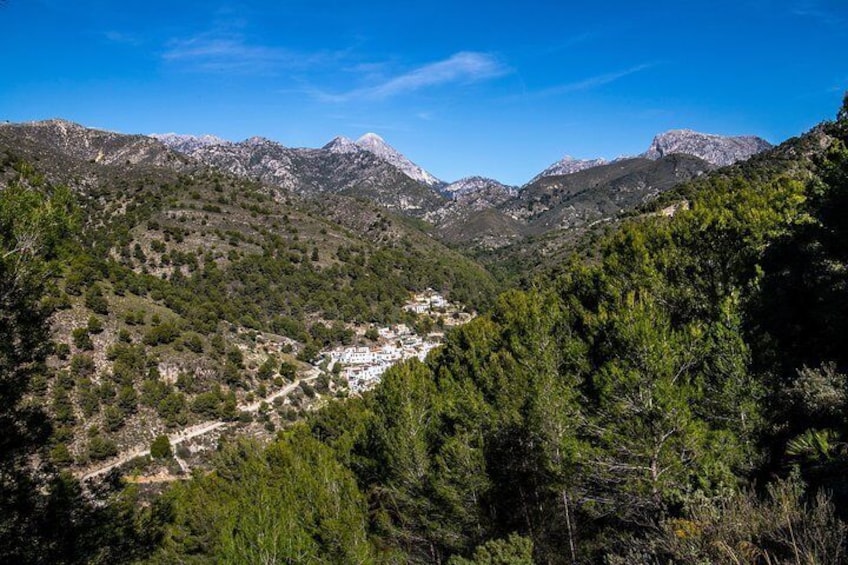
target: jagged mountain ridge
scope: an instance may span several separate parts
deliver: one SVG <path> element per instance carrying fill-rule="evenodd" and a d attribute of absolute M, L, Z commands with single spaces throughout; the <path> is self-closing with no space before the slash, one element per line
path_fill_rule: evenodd
<path fill-rule="evenodd" d="M 214 145 L 226 145 L 232 143 L 214 135 L 208 134 L 197 136 L 184 134 L 170 133 L 165 134 L 151 134 L 148 136 L 156 139 L 172 149 L 184 153 L 188 153 L 205 146 Z"/>
<path fill-rule="evenodd" d="M 558 162 L 560 175 L 541 175 L 520 189 L 480 177 L 468 177 L 436 190 L 416 180 L 374 152 L 362 146 L 362 141 L 389 146 L 375 135 L 367 135 L 357 141 L 339 136 L 320 149 L 291 148 L 259 136 L 236 143 L 211 136 L 158 135 L 154 138 L 87 130 L 81 126 L 56 120 L 33 125 L 41 137 L 53 136 L 81 158 L 103 163 L 142 162 L 182 167 L 192 160 L 241 177 L 260 181 L 308 197 L 325 198 L 328 193 L 363 197 L 385 208 L 432 222 L 440 238 L 465 245 L 499 246 L 528 235 L 537 235 L 551 230 L 577 227 L 617 215 L 649 200 L 675 184 L 698 175 L 714 166 L 700 158 L 670 160 L 675 152 L 700 151 L 715 160 L 722 155 L 735 158 L 768 143 L 753 137 L 734 139 L 727 153 L 721 153 L 721 137 L 687 132 L 656 136 L 650 157 L 622 158 L 615 161 L 564 159 Z"/>
<path fill-rule="evenodd" d="M 454 242 L 466 242 L 470 240 L 476 244 L 488 247 L 495 247 L 506 244 L 520 233 L 520 224 L 498 212 L 497 207 L 514 198 L 518 192 L 517 188 L 505 185 L 495 180 L 478 176 L 461 179 L 443 188 L 443 192 L 451 198 L 450 202 L 424 216 L 425 220 L 437 226 L 441 238 Z"/>
<path fill-rule="evenodd" d="M 725 136 L 698 132 L 688 129 L 675 129 L 655 135 L 649 148 L 637 157 L 655 160 L 676 153 L 684 154 L 696 157 L 716 166 L 728 166 L 774 147 L 771 143 L 757 136 Z M 572 174 L 588 169 L 633 158 L 629 156 L 620 157 L 610 161 L 602 158 L 592 159 L 579 159 L 566 155 L 560 160 L 554 163 L 537 175 L 524 186 L 528 186 L 545 177 Z"/>
<path fill-rule="evenodd" d="M 385 140 L 375 133 L 366 133 L 355 142 L 356 145 L 377 156 L 396 167 L 412 179 L 422 183 L 430 187 L 437 187 L 443 185 L 444 183 L 414 163 L 405 156 L 386 143 Z"/>
<path fill-rule="evenodd" d="M 253 137 L 241 142 L 205 143 L 197 141 L 186 143 L 184 139 L 162 139 L 167 143 L 174 143 L 174 149 L 184 148 L 185 154 L 201 162 L 238 176 L 252 178 L 307 196 L 316 196 L 328 193 L 339 193 L 365 197 L 386 208 L 413 216 L 419 216 L 442 205 L 445 200 L 438 192 L 413 178 L 385 159 L 345 138 L 337 137 L 321 149 L 291 148 L 261 137 Z"/>
<path fill-rule="evenodd" d="M 711 134 L 706 134 L 686 129 L 678 129 L 665 132 L 656 136 L 647 151 L 640 156 L 655 160 L 674 153 L 682 153 L 697 157 L 717 166 L 727 166 L 749 158 L 753 155 L 772 148 L 772 144 L 761 138 L 754 136 L 723 136 Z"/>
<path fill-rule="evenodd" d="M 138 135 L 129 135 L 86 127 L 63 119 L 52 119 L 17 124 L 13 123 L 0 124 L 0 133 L 9 138 L 14 138 L 19 145 L 36 150 L 60 149 L 64 161 L 68 161 L 68 166 L 74 166 L 78 162 L 87 162 L 110 166 L 130 164 L 130 165 L 180 167 L 187 165 L 185 157 L 148 136 Z"/>
<path fill-rule="evenodd" d="M 517 194 L 517 188 L 506 185 L 494 179 L 478 176 L 472 176 L 463 178 L 447 185 L 442 188 L 443 193 L 449 195 L 455 199 L 458 199 L 463 196 L 488 192 L 492 195 L 502 195 L 507 197 L 511 197 Z"/>
<path fill-rule="evenodd" d="M 526 222 L 528 234 L 538 235 L 555 229 L 574 228 L 611 218 L 647 202 L 678 184 L 692 179 L 716 167 L 702 159 L 689 155 L 676 153 L 654 160 L 639 158 L 619 159 L 614 162 L 567 175 L 545 177 L 525 187 L 516 198 L 502 206 L 501 210 L 511 217 Z"/>
<path fill-rule="evenodd" d="M 594 159 L 578 159 L 566 154 L 566 156 L 551 165 L 537 175 L 526 184 L 529 185 L 544 177 L 571 174 L 590 168 L 603 165 L 608 164 L 607 160 L 602 158 Z"/>
<path fill-rule="evenodd" d="M 690 180 L 716 167 L 703 160 L 686 154 L 673 154 L 656 160 L 641 158 L 622 159 L 566 175 L 542 177 L 524 187 L 513 196 L 490 208 L 479 208 L 462 213 L 445 207 L 450 213 L 440 210 L 425 217 L 436 223 L 443 237 L 456 244 L 491 248 L 503 246 L 528 236 L 536 236 L 564 229 L 581 229 L 594 223 L 611 219 L 643 204 L 680 183 Z"/>
<path fill-rule="evenodd" d="M 412 179 L 430 187 L 440 187 L 446 184 L 396 150 L 381 137 L 374 133 L 366 133 L 355 141 L 343 136 L 338 136 L 321 148 L 335 154 L 352 154 L 362 151 L 366 151 L 376 156 L 395 167 Z M 186 153 L 210 146 L 229 146 L 237 144 L 209 134 L 198 136 L 172 133 L 162 134 L 154 134 L 149 136 L 161 141 L 173 149 Z M 250 138 L 251 140 L 265 138 Z"/>

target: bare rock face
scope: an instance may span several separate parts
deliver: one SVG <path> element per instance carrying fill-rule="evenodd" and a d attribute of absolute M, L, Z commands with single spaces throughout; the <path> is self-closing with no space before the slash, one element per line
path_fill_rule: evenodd
<path fill-rule="evenodd" d="M 367 133 L 354 142 L 360 147 L 396 167 L 409 177 L 430 187 L 435 187 L 444 183 L 425 170 L 411 161 L 406 157 L 385 142 L 379 135 L 372 133 Z"/>
<path fill-rule="evenodd" d="M 517 193 L 515 188 L 503 184 L 496 180 L 478 176 L 472 176 L 463 178 L 444 187 L 441 191 L 457 200 L 461 200 L 465 197 L 473 196 L 475 199 L 481 196 L 501 201 L 513 196 Z M 498 202 L 491 205 L 500 203 Z"/>
<path fill-rule="evenodd" d="M 189 153 L 200 148 L 215 145 L 226 145 L 231 143 L 221 138 L 213 135 L 204 135 L 198 136 L 172 133 L 160 134 L 153 133 L 148 136 L 156 139 L 172 149 L 184 153 Z"/>
<path fill-rule="evenodd" d="M 443 206 L 425 215 L 425 219 L 436 225 L 443 225 L 447 219 L 454 222 L 475 212 L 494 208 L 517 196 L 517 188 L 502 184 L 497 180 L 476 176 L 461 179 L 444 187 L 441 192 L 452 199 Z"/>
<path fill-rule="evenodd" d="M 157 136 L 160 141 L 196 160 L 240 177 L 250 178 L 307 196 L 336 193 L 365 197 L 382 206 L 408 215 L 419 216 L 441 205 L 445 199 L 434 187 L 442 183 L 415 165 L 375 135 L 365 136 L 356 142 L 344 137 L 337 137 L 320 149 L 292 148 L 262 137 L 254 137 L 235 143 L 210 136 L 197 137 L 170 134 Z M 435 179 L 436 185 L 428 184 L 427 179 Z"/>
<path fill-rule="evenodd" d="M 656 160 L 670 154 L 681 153 L 697 157 L 717 166 L 726 166 L 748 158 L 772 147 L 770 143 L 756 136 L 736 136 L 732 137 L 700 133 L 690 129 L 672 130 L 658 135 L 654 138 L 650 148 L 641 156 L 649 159 Z"/>
<path fill-rule="evenodd" d="M 334 154 L 354 154 L 363 151 L 364 149 L 351 139 L 343 136 L 338 136 L 325 145 L 322 149 Z"/>
<path fill-rule="evenodd" d="M 85 127 L 69 121 L 60 119 L 47 120 L 17 124 L 3 124 L 0 128 L 0 135 L 14 137 L 19 144 L 26 144 L 35 147 L 50 147 L 59 149 L 67 155 L 80 160 L 103 165 L 122 165 L 126 164 L 177 167 L 183 164 L 176 154 L 158 141 L 142 135 L 128 135 Z"/>
<path fill-rule="evenodd" d="M 529 185 L 544 177 L 572 174 L 591 168 L 608 164 L 607 160 L 602 158 L 594 159 L 579 159 L 566 155 L 560 160 L 554 163 L 537 175 L 527 184 Z"/>

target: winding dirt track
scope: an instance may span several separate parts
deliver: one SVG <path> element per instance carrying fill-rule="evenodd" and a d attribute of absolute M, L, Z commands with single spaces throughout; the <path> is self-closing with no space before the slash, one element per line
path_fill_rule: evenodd
<path fill-rule="evenodd" d="M 83 482 L 99 477 L 127 463 L 137 457 L 149 455 L 150 450 L 149 445 L 138 445 L 123 452 L 117 456 L 95 467 L 90 467 L 76 473 L 77 477 Z M 213 420 L 187 427 L 168 435 L 171 445 L 175 446 L 181 443 L 209 433 L 225 426 L 227 422 L 220 420 Z M 318 378 L 317 371 L 311 371 L 310 376 L 296 381 L 264 398 L 249 404 L 237 407 L 240 411 L 257 412 L 263 402 L 270 403 L 275 399 L 287 395 L 297 388 L 302 382 L 308 382 Z"/>

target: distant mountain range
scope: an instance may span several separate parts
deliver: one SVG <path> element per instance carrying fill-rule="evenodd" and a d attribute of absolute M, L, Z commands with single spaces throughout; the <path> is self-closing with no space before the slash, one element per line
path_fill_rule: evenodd
<path fill-rule="evenodd" d="M 435 227 L 434 234 L 452 243 L 470 246 L 499 247 L 526 236 L 589 225 L 632 209 L 675 185 L 722 165 L 729 165 L 772 147 L 768 142 L 753 136 L 732 137 L 704 134 L 688 130 L 673 130 L 656 136 L 647 151 L 637 157 L 623 157 L 615 160 L 563 158 L 545 169 L 522 187 L 509 186 L 491 178 L 469 177 L 447 184 L 423 169 L 372 132 L 354 140 L 339 136 L 321 148 L 290 148 L 266 138 L 254 137 L 236 143 L 209 135 L 197 136 L 174 134 L 128 135 L 89 129 L 60 119 L 26 124 L 6 124 L 3 129 L 14 133 L 19 142 L 57 149 L 73 158 L 66 166 L 78 166 L 79 159 L 94 163 L 119 166 L 124 163 L 181 168 L 203 165 L 243 178 L 264 183 L 305 197 L 325 200 L 330 194 L 364 199 L 401 215 L 424 219 Z"/>
<path fill-rule="evenodd" d="M 735 136 L 731 137 L 700 133 L 685 129 L 667 131 L 656 136 L 648 150 L 640 156 L 655 160 L 674 153 L 691 155 L 697 157 L 717 166 L 727 166 L 750 157 L 756 154 L 771 148 L 772 144 L 756 136 Z"/>
<path fill-rule="evenodd" d="M 656 135 L 647 150 L 637 157 L 655 160 L 676 153 L 694 156 L 716 166 L 727 166 L 773 147 L 770 143 L 756 136 L 725 136 L 701 133 L 686 129 L 677 129 Z M 413 162 L 386 142 L 383 138 L 374 133 L 366 133 L 355 141 L 342 136 L 335 138 L 323 147 L 324 151 L 337 155 L 353 155 L 368 152 L 394 167 L 411 179 L 431 188 L 438 189 L 448 195 L 454 194 L 457 189 L 448 187 L 479 177 L 467 177 L 449 185 Z M 170 133 L 150 135 L 171 148 L 182 153 L 193 154 L 212 147 L 229 147 L 243 145 L 257 145 L 261 142 L 276 143 L 260 138 L 252 138 L 239 143 L 233 143 L 211 135 L 194 136 Z M 541 178 L 566 175 L 632 158 L 625 156 L 609 161 L 603 158 L 580 159 L 567 155 L 533 177 L 525 186 L 532 185 Z M 303 149 L 288 149 L 292 151 L 304 153 L 315 150 Z"/>
<path fill-rule="evenodd" d="M 384 207 L 410 216 L 419 216 L 443 204 L 445 199 L 435 188 L 443 183 L 407 159 L 374 134 L 367 134 L 355 142 L 339 136 L 320 149 L 290 148 L 265 138 L 255 137 L 239 142 L 228 142 L 212 136 L 193 137 L 175 134 L 150 135 L 172 149 L 199 161 L 238 176 L 251 178 L 308 196 L 330 193 L 336 193 L 367 198 Z"/>
<path fill-rule="evenodd" d="M 543 177 L 572 174 L 586 169 L 604 165 L 609 162 L 603 158 L 593 159 L 577 159 L 567 154 L 560 160 L 552 164 L 537 175 L 527 184 L 531 184 Z"/>
<path fill-rule="evenodd" d="M 677 153 L 697 157 L 715 166 L 727 166 L 773 147 L 770 143 L 756 136 L 724 136 L 701 133 L 686 129 L 678 129 L 665 132 L 655 136 L 648 150 L 638 156 L 653 160 Z M 595 167 L 611 163 L 603 158 L 593 159 L 577 159 L 567 154 L 560 160 L 549 166 L 530 181 L 528 185 L 544 177 L 572 174 Z M 613 162 L 633 158 L 625 156 L 617 158 Z"/>

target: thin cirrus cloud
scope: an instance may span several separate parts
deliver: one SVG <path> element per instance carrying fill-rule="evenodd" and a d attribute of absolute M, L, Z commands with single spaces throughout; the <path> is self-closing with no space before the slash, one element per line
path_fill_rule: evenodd
<path fill-rule="evenodd" d="M 140 37 L 135 34 L 117 31 L 112 31 L 108 31 L 103 34 L 106 40 L 112 43 L 129 45 L 134 46 L 140 46 L 143 42 Z"/>
<path fill-rule="evenodd" d="M 333 54 L 324 52 L 309 54 L 300 53 L 287 49 L 262 45 L 250 45 L 240 34 L 224 34 L 206 33 L 186 39 L 176 39 L 169 42 L 165 51 L 162 55 L 163 60 L 172 63 L 181 64 L 190 69 L 205 72 L 240 72 L 244 73 L 267 72 L 282 69 L 303 68 L 333 59 Z"/>
<path fill-rule="evenodd" d="M 595 75 L 591 77 L 568 83 L 558 85 L 540 90 L 530 93 L 531 96 L 542 97 L 565 94 L 589 90 L 613 83 L 623 78 L 657 66 L 657 62 L 648 62 L 617 71 Z"/>
<path fill-rule="evenodd" d="M 405 73 L 394 76 L 372 85 L 351 90 L 345 93 L 333 94 L 314 90 L 312 94 L 325 101 L 342 102 L 353 100 L 382 100 L 418 91 L 426 88 L 454 84 L 468 84 L 501 77 L 512 71 L 491 54 L 476 52 L 459 52 L 446 59 L 417 67 Z"/>
<path fill-rule="evenodd" d="M 801 0 L 793 4 L 791 11 L 793 15 L 800 17 L 809 18 L 829 26 L 836 27 L 842 27 L 846 21 L 846 11 L 844 5 L 843 0 L 834 0 L 830 2 L 819 0 Z"/>

